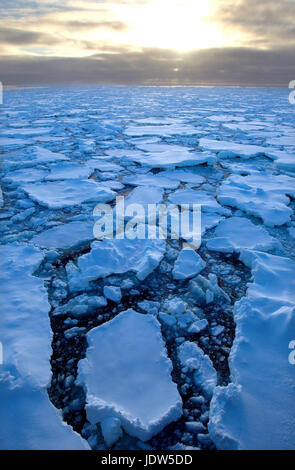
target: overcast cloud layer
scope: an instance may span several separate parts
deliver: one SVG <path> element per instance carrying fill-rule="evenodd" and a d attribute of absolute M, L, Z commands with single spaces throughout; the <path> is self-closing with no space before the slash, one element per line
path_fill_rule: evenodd
<path fill-rule="evenodd" d="M 167 9 L 167 19 L 163 14 L 165 5 L 173 5 L 176 16 L 181 0 L 137 0 L 92 1 L 68 0 L 61 2 L 50 0 L 27 1 L 19 0 L 14 2 L 2 0 L 2 12 L 0 18 L 0 80 L 6 85 L 40 85 L 64 83 L 79 84 L 83 83 L 164 85 L 199 84 L 286 85 L 295 77 L 295 0 L 209 0 L 212 10 L 202 9 L 202 34 L 192 27 L 186 38 L 186 16 L 181 17 L 178 29 L 176 19 L 170 16 Z M 183 14 L 187 16 L 187 26 L 194 25 L 190 17 L 190 4 L 196 13 L 197 0 L 183 0 Z M 134 29 L 145 12 L 153 14 L 146 17 L 147 36 Z M 184 44 L 184 51 L 176 50 L 177 41 Z M 208 27 L 208 47 L 204 37 Z M 171 48 L 169 44 L 169 32 L 171 36 Z M 157 11 L 162 14 L 155 19 Z M 149 33 L 152 42 L 149 47 Z M 158 31 L 159 41 L 155 40 Z M 213 35 L 216 43 L 212 42 Z"/>

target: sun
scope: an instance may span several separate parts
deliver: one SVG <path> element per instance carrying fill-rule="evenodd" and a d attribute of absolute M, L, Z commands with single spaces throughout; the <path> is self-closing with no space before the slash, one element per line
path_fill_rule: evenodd
<path fill-rule="evenodd" d="M 214 0 L 152 0 L 147 3 L 133 5 L 126 9 L 122 8 L 120 12 L 120 17 L 128 23 L 128 31 L 121 35 L 122 42 L 138 47 L 165 48 L 183 52 L 203 48 L 215 47 L 224 45 L 224 34 L 210 18 L 214 9 Z"/>

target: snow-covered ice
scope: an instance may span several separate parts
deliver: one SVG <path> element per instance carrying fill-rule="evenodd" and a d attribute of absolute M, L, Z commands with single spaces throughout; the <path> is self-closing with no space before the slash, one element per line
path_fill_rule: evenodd
<path fill-rule="evenodd" d="M 224 220 L 219 223 L 215 231 L 214 237 L 207 242 L 207 249 L 227 253 L 238 252 L 245 248 L 249 249 L 266 251 L 275 249 L 280 247 L 279 241 L 269 235 L 267 231 L 263 227 L 254 225 L 250 220 L 242 217 L 232 217 Z"/>
<path fill-rule="evenodd" d="M 39 183 L 40 182 L 24 184 L 23 187 L 24 191 L 35 201 L 52 209 L 59 209 L 69 206 L 78 205 L 86 201 L 92 201 L 98 203 L 103 203 L 108 202 L 114 199 L 117 194 L 113 191 L 100 185 L 92 180 L 68 179 L 70 180 L 53 182 Z"/>
<path fill-rule="evenodd" d="M 236 157 L 236 156 L 240 157 L 244 159 L 252 158 L 256 157 L 260 155 L 265 155 L 272 159 L 274 158 L 271 148 L 261 146 L 245 144 L 241 144 L 229 141 L 216 141 L 206 138 L 202 138 L 199 142 L 199 146 L 201 149 L 214 151 L 216 152 L 220 152 L 220 157 L 225 158 Z"/>
<path fill-rule="evenodd" d="M 148 240 L 150 239 L 138 240 L 121 239 L 107 240 L 93 242 L 90 252 L 80 257 L 76 266 L 69 262 L 66 267 L 70 288 L 74 291 L 81 291 L 89 286 L 89 282 L 100 278 L 104 278 L 113 274 L 122 274 L 131 271 L 136 273 L 138 279 L 143 280 L 156 268 L 164 256 L 165 250 L 165 240 Z"/>
<path fill-rule="evenodd" d="M 87 449 L 87 443 L 83 443 L 79 435 L 73 432 L 71 428 L 64 423 L 59 413 L 50 402 L 46 389 L 51 378 L 50 362 L 52 337 L 48 315 L 50 307 L 47 298 L 47 293 L 43 285 L 43 281 L 33 275 L 43 259 L 43 253 L 37 248 L 21 244 L 14 244 L 0 246 L 0 278 L 2 315 L 1 316 L 1 339 L 3 346 L 4 363 L 1 367 L 0 374 L 0 414 L 3 425 L 0 435 L 0 449 L 38 450 L 47 449 Z"/>
<path fill-rule="evenodd" d="M 171 377 L 172 366 L 167 354 L 161 334 L 160 325 L 153 316 L 139 314 L 133 309 L 120 313 L 117 317 L 106 324 L 91 331 L 88 335 L 88 342 L 89 346 L 86 359 L 82 360 L 79 365 L 79 380 L 85 386 L 87 393 L 87 418 L 93 423 L 104 422 L 107 418 L 114 417 L 118 418 L 126 432 L 144 441 L 149 439 L 164 428 L 169 423 L 178 419 L 182 412 L 182 403 L 175 384 Z"/>
<path fill-rule="evenodd" d="M 74 249 L 94 239 L 93 228 L 93 224 L 85 222 L 73 221 L 74 222 L 67 223 L 48 229 L 41 233 L 34 236 L 32 240 L 33 244 L 42 248 L 51 249 L 60 249 L 65 250 Z"/>
<path fill-rule="evenodd" d="M 194 250 L 190 249 L 183 249 L 180 253 L 174 265 L 173 272 L 173 278 L 176 280 L 181 280 L 194 277 L 198 274 L 205 268 L 206 264 L 198 254 Z"/>
<path fill-rule="evenodd" d="M 209 429 L 211 436 L 218 448 L 225 449 L 293 449 L 295 444 L 293 431 L 295 426 L 294 399 L 295 378 L 293 368 L 288 362 L 288 346 L 295 328 L 295 264 L 290 259 L 246 250 L 241 255 L 242 261 L 252 269 L 253 283 L 249 285 L 247 296 L 235 305 L 234 315 L 236 324 L 236 336 L 230 356 L 231 383 L 226 387 L 216 387 L 211 405 Z"/>
<path fill-rule="evenodd" d="M 211 397 L 215 388 L 217 384 L 217 375 L 212 363 L 209 357 L 194 343 L 186 341 L 178 349 L 178 357 L 181 364 L 185 367 L 193 371 L 193 376 L 195 384 L 204 390 L 205 394 L 209 397 Z"/>

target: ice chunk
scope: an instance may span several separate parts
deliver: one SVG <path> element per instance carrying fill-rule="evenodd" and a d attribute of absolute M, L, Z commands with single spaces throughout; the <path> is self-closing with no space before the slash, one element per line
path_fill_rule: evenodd
<path fill-rule="evenodd" d="M 144 166 L 155 168 L 169 168 L 190 166 L 203 164 L 208 162 L 208 163 L 212 164 L 216 163 L 216 157 L 209 153 L 193 153 L 188 149 L 184 147 L 174 145 L 158 144 L 146 144 L 137 146 L 148 153 L 137 154 L 122 157 L 121 162 L 125 164 L 136 162 Z"/>
<path fill-rule="evenodd" d="M 173 272 L 173 278 L 177 280 L 182 280 L 190 278 L 195 276 L 201 272 L 205 268 L 206 264 L 198 254 L 194 250 L 190 249 L 183 249 L 180 253 L 174 265 Z"/>
<path fill-rule="evenodd" d="M 40 181 L 44 179 L 48 173 L 48 171 L 41 169 L 33 168 L 29 171 L 26 169 L 21 169 L 6 173 L 5 178 L 4 176 L 3 181 L 7 182 L 18 183 L 31 182 Z"/>
<path fill-rule="evenodd" d="M 33 244 L 43 248 L 50 249 L 61 249 L 66 250 L 73 249 L 90 241 L 94 239 L 93 230 L 93 224 L 88 223 L 86 222 L 75 221 L 65 224 L 59 225 L 34 236 L 32 240 Z"/>
<path fill-rule="evenodd" d="M 91 331 L 87 337 L 89 346 L 86 359 L 79 362 L 79 381 L 84 384 L 87 392 L 87 417 L 91 423 L 103 422 L 110 417 L 118 418 L 126 432 L 144 441 L 161 431 L 165 426 L 178 419 L 182 413 L 182 403 L 176 387 L 171 378 L 172 365 L 168 358 L 161 334 L 160 325 L 154 316 L 140 314 L 131 309 L 120 314 L 109 322 Z"/>
<path fill-rule="evenodd" d="M 188 330 L 188 332 L 193 334 L 202 332 L 204 330 L 208 327 L 208 323 L 206 319 L 201 319 L 203 320 L 199 320 L 191 324 L 191 325 Z"/>
<path fill-rule="evenodd" d="M 66 267 L 71 290 L 76 291 L 82 290 L 88 286 L 89 282 L 99 278 L 103 278 L 113 274 L 123 274 L 132 271 L 136 273 L 138 279 L 143 280 L 152 272 L 156 269 L 163 257 L 166 249 L 166 245 L 164 240 L 148 240 L 150 239 L 138 240 L 120 239 L 111 240 L 106 239 L 100 242 L 93 242 L 90 253 L 81 256 L 78 260 L 78 268 L 73 269 L 68 264 Z"/>
<path fill-rule="evenodd" d="M 106 444 L 108 448 L 113 447 L 111 446 L 121 438 L 123 434 L 121 426 L 121 423 L 119 419 L 115 417 L 109 416 L 101 421 L 101 427 L 103 436 Z"/>
<path fill-rule="evenodd" d="M 275 165 L 280 169 L 287 171 L 294 172 L 295 170 L 295 155 L 291 153 L 281 151 L 277 151 L 276 150 L 275 155 L 277 158 L 276 162 L 275 160 Z"/>
<path fill-rule="evenodd" d="M 137 186 L 125 199 L 125 208 L 132 204 L 139 204 L 143 206 L 147 206 L 149 204 L 157 204 L 162 202 L 164 191 L 160 188 L 149 186 Z"/>
<path fill-rule="evenodd" d="M 240 116 L 236 116 L 225 114 L 226 115 L 219 114 L 221 115 L 213 115 L 208 117 L 208 119 L 213 121 L 220 122 L 225 122 L 240 121 L 244 121 L 245 119 L 245 118 Z"/>
<path fill-rule="evenodd" d="M 98 203 L 104 203 L 113 200 L 116 195 L 116 193 L 105 187 L 101 186 L 92 180 L 81 180 L 69 179 L 71 180 L 53 182 L 39 183 L 30 183 L 23 185 L 24 191 L 35 201 L 52 209 L 57 209 L 69 206 L 78 205 L 86 201 L 94 201 Z"/>
<path fill-rule="evenodd" d="M 225 387 L 217 387 L 211 404 L 209 429 L 211 437 L 219 449 L 294 449 L 294 437 L 293 430 L 295 425 L 294 394 L 295 379 L 292 367 L 288 362 L 288 345 L 291 339 L 290 332 L 295 331 L 295 263 L 289 259 L 258 252 L 244 251 L 240 258 L 252 269 L 253 283 L 249 285 L 247 297 L 236 303 L 234 311 L 236 334 L 229 361 L 232 383 Z"/>
<path fill-rule="evenodd" d="M 209 398 L 211 397 L 215 388 L 217 384 L 217 374 L 210 359 L 196 344 L 192 342 L 186 341 L 178 348 L 178 357 L 180 362 L 182 366 L 188 369 L 193 371 L 194 381 L 195 385 L 199 386 Z"/>
<path fill-rule="evenodd" d="M 87 179 L 92 172 L 91 168 L 81 164 L 68 162 L 62 162 L 60 163 L 54 164 L 49 167 L 50 173 L 46 177 L 46 179 L 51 181 L 67 179 Z"/>
<path fill-rule="evenodd" d="M 122 183 L 134 186 L 151 186 L 170 189 L 176 189 L 179 185 L 179 181 L 174 181 L 159 174 L 156 175 L 148 173 L 147 175 L 126 176 L 122 179 Z"/>
<path fill-rule="evenodd" d="M 281 188 L 271 187 L 271 181 L 267 189 L 268 179 L 266 174 L 264 185 L 261 181 L 260 183 L 263 187 L 257 185 L 254 180 L 249 179 L 252 175 L 245 177 L 241 177 L 237 174 L 228 178 L 221 186 L 218 190 L 217 195 L 218 201 L 223 204 L 240 209 L 251 215 L 261 218 L 265 224 L 272 227 L 282 225 L 289 221 L 292 214 L 292 209 L 287 207 L 291 200 L 283 193 L 293 192 L 292 188 L 285 190 L 282 179 L 279 184 Z"/>
<path fill-rule="evenodd" d="M 205 178 L 204 177 L 199 175 L 196 169 L 196 172 L 188 170 L 182 170 L 177 169 L 173 170 L 167 170 L 162 172 L 159 176 L 165 177 L 172 180 L 176 180 L 180 182 L 191 183 L 197 185 L 195 186 L 200 185 L 204 183 L 205 182 Z"/>
<path fill-rule="evenodd" d="M 104 289 L 104 296 L 108 299 L 112 300 L 114 302 L 119 303 L 121 300 L 122 296 L 120 287 L 112 286 L 105 286 Z"/>
<path fill-rule="evenodd" d="M 213 140 L 205 138 L 201 138 L 199 142 L 199 146 L 201 149 L 221 152 L 221 157 L 226 158 L 239 156 L 239 157 L 247 159 L 256 157 L 260 155 L 265 155 L 272 159 L 276 159 L 271 148 L 261 146 L 245 144 L 241 144 L 230 141 Z"/>
<path fill-rule="evenodd" d="M 209 250 L 232 253 L 233 252 L 238 252 L 245 248 L 267 251 L 275 249 L 280 247 L 280 243 L 275 239 L 269 235 L 267 231 L 263 227 L 254 225 L 250 220 L 240 217 L 232 217 L 220 222 L 215 231 L 215 237 L 209 240 L 206 245 Z"/>
<path fill-rule="evenodd" d="M 170 203 L 179 205 L 184 204 L 200 204 L 202 207 L 202 212 L 212 212 L 223 215 L 230 215 L 230 211 L 228 209 L 224 208 L 216 201 L 215 197 L 211 194 L 204 191 L 187 189 L 187 190 L 180 189 L 172 193 L 169 197 L 169 201 Z"/>
<path fill-rule="evenodd" d="M 287 136 L 283 136 L 276 138 L 269 139 L 265 142 L 270 145 L 287 146 L 291 146 L 295 147 L 295 135 L 291 136 L 285 135 Z"/>

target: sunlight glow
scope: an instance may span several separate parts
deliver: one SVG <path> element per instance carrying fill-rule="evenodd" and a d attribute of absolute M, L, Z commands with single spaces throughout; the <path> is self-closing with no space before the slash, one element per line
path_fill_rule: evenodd
<path fill-rule="evenodd" d="M 212 13 L 214 8 L 214 0 L 200 1 L 202 0 L 152 0 L 145 4 L 132 5 L 131 8 L 118 7 L 118 11 L 120 18 L 128 23 L 130 29 L 121 35 L 122 42 L 139 47 L 149 47 L 166 48 L 184 52 L 200 48 L 215 47 L 222 46 L 225 42 L 224 33 L 218 28 L 217 24 L 210 22 L 209 17 Z"/>

